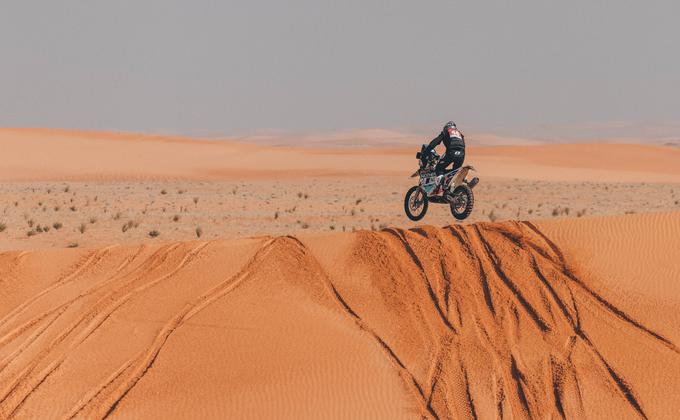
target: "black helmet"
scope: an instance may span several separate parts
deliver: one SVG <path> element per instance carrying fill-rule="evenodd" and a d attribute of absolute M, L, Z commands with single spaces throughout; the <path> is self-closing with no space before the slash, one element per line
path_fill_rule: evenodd
<path fill-rule="evenodd" d="M 455 122 L 451 121 L 449 121 L 445 124 L 444 129 L 444 130 L 448 130 L 447 129 L 452 127 L 456 127 L 456 126 Z"/>

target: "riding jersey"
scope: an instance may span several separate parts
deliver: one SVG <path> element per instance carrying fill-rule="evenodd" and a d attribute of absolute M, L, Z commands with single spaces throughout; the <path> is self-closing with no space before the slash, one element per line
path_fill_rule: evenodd
<path fill-rule="evenodd" d="M 465 145 L 464 136 L 461 131 L 456 128 L 458 127 L 447 127 L 435 138 L 428 144 L 426 151 L 428 152 L 434 149 L 438 145 L 443 142 L 446 149 L 446 155 L 453 155 L 455 151 L 465 151 Z"/>

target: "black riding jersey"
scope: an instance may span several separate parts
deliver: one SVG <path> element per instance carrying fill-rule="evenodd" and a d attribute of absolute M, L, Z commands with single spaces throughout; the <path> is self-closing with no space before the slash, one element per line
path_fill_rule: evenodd
<path fill-rule="evenodd" d="M 450 127 L 445 129 L 435 138 L 431 141 L 427 147 L 427 151 L 433 150 L 436 146 L 443 142 L 446 149 L 446 155 L 452 155 L 456 151 L 465 151 L 465 146 L 464 135 L 455 127 Z"/>

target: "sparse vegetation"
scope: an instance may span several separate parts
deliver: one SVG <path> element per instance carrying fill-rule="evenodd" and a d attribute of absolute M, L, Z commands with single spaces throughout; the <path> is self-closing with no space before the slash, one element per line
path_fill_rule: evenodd
<path fill-rule="evenodd" d="M 1 232 L 5 231 L 7 227 L 5 223 L 0 223 L 0 232 Z"/>
<path fill-rule="evenodd" d="M 64 225 L 60 222 L 56 222 L 54 223 L 53 223 L 52 227 L 56 230 L 58 230 L 62 228 L 63 226 Z"/>
<path fill-rule="evenodd" d="M 304 229 L 308 229 L 310 226 L 310 224 L 306 222 L 304 222 L 301 224 L 301 228 Z"/>
<path fill-rule="evenodd" d="M 195 233 L 198 239 L 199 238 L 202 236 L 203 232 L 202 228 L 200 226 L 195 228 Z"/>
<path fill-rule="evenodd" d="M 67 245 L 68 248 L 75 248 L 79 247 L 79 246 L 78 242 L 72 242 Z"/>
<path fill-rule="evenodd" d="M 28 237 L 31 237 L 37 234 L 38 233 L 34 230 L 28 230 L 30 231 L 26 231 L 28 232 L 26 233 Z"/>
<path fill-rule="evenodd" d="M 196 206 L 199 201 L 199 197 L 193 197 L 193 201 Z"/>
<path fill-rule="evenodd" d="M 149 237 L 154 238 L 159 236 L 160 234 L 161 233 L 157 230 L 152 230 L 148 233 Z"/>
<path fill-rule="evenodd" d="M 124 233 L 129 229 L 138 227 L 138 222 L 131 220 L 127 221 L 122 227 L 122 232 Z"/>
<path fill-rule="evenodd" d="M 173 216 L 172 219 L 173 222 L 178 222 L 180 220 L 180 216 L 176 214 L 176 215 Z"/>
<path fill-rule="evenodd" d="M 162 189 L 160 193 L 163 195 L 166 195 L 167 193 L 168 192 L 164 189 Z"/>
<path fill-rule="evenodd" d="M 488 216 L 489 220 L 493 222 L 497 220 L 498 218 L 498 217 L 495 213 L 493 209 L 489 212 Z"/>
<path fill-rule="evenodd" d="M 90 224 L 95 224 L 97 222 L 97 218 L 95 217 L 91 217 L 89 220 Z"/>
<path fill-rule="evenodd" d="M 81 223 L 81 224 L 78 229 L 78 231 L 82 234 L 86 231 L 87 227 L 88 226 L 84 223 Z"/>

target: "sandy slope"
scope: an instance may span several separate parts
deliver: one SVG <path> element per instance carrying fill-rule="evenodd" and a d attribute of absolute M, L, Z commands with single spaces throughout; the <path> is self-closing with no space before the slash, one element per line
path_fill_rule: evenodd
<path fill-rule="evenodd" d="M 0 253 L 0 417 L 122 417 L 319 418 L 510 417 L 673 418 L 680 408 L 679 296 L 677 286 L 680 213 L 616 218 L 567 220 L 550 223 L 511 222 L 439 228 L 394 229 L 301 237 L 266 237 L 235 241 L 187 242 L 156 246 L 113 246 L 92 250 L 52 250 Z M 638 252 L 639 240 L 650 255 L 633 264 L 627 261 Z"/>
<path fill-rule="evenodd" d="M 380 175 L 408 175 L 416 168 L 415 153 L 423 140 L 413 139 L 413 145 L 407 148 L 329 149 L 275 147 L 225 141 L 213 141 L 144 135 L 40 129 L 0 129 L 0 148 L 4 162 L 0 167 L 0 181 L 67 180 L 190 179 L 194 180 L 239 179 L 279 179 L 286 177 Z M 476 166 L 484 178 L 515 178 L 540 180 L 640 182 L 680 182 L 680 148 L 637 145 L 599 144 L 575 145 L 571 144 L 492 147 L 478 147 L 474 138 L 469 138 L 468 162 Z"/>

